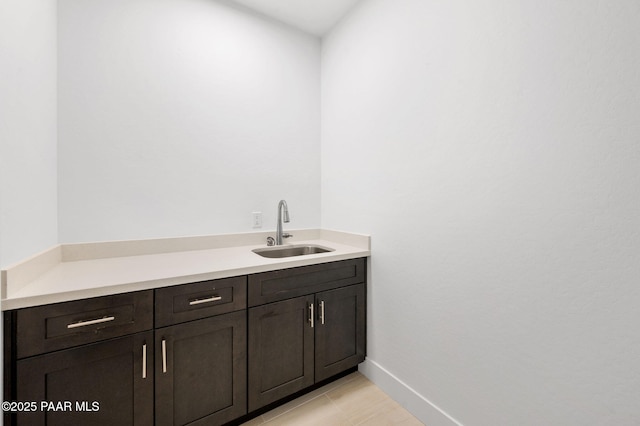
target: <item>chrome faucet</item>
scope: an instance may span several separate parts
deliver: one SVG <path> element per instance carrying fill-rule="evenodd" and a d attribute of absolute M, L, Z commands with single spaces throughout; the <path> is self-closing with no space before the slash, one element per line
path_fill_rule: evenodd
<path fill-rule="evenodd" d="M 283 238 L 288 238 L 294 236 L 287 233 L 283 233 L 283 228 L 282 223 L 289 223 L 290 221 L 287 203 L 285 200 L 281 200 L 278 205 L 277 220 L 277 227 L 276 232 L 275 245 L 283 245 Z"/>

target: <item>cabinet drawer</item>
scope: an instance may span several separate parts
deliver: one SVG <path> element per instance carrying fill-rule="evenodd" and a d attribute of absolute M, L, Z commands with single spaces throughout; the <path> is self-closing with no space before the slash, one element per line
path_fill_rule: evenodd
<path fill-rule="evenodd" d="M 250 275 L 248 281 L 248 300 L 249 306 L 254 306 L 336 288 L 365 282 L 365 258 L 348 260 L 268 272 Z"/>
<path fill-rule="evenodd" d="M 156 290 L 156 302 L 155 313 L 156 327 L 161 327 L 239 310 L 246 309 L 246 276 L 207 281 L 164 288 Z"/>
<path fill-rule="evenodd" d="M 108 296 L 23 309 L 17 311 L 17 357 L 22 358 L 139 332 L 152 329 L 153 325 L 153 290 Z"/>

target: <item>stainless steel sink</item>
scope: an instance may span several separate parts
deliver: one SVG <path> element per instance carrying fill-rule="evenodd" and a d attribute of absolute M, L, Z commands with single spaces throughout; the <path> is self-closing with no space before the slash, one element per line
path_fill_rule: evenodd
<path fill-rule="evenodd" d="M 316 245 L 290 245 L 286 246 L 282 246 L 263 248 L 251 250 L 255 253 L 263 257 L 270 258 L 280 258 L 297 256 L 324 253 L 334 251 L 335 249 L 325 247 Z"/>

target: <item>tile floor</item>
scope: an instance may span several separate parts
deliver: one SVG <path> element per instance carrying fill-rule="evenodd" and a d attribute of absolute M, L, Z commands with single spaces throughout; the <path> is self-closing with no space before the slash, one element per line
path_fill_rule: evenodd
<path fill-rule="evenodd" d="M 299 425 L 310 426 L 314 425 L 331 426 L 352 426 L 356 425 L 377 426 L 387 425 L 418 426 L 423 424 L 394 401 L 360 373 L 356 372 L 342 378 L 288 403 L 274 409 L 242 425 L 253 426 Z"/>

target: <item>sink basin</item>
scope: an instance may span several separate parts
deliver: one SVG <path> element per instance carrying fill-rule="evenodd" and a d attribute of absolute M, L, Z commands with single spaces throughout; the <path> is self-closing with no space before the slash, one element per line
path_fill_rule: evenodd
<path fill-rule="evenodd" d="M 251 250 L 255 253 L 263 257 L 272 258 L 280 258 L 298 256 L 322 253 L 334 251 L 334 249 L 329 248 L 316 245 L 291 245 L 287 246 L 282 246 L 263 248 Z"/>

